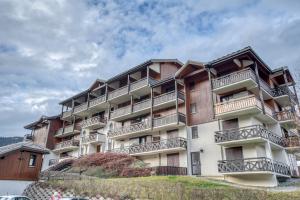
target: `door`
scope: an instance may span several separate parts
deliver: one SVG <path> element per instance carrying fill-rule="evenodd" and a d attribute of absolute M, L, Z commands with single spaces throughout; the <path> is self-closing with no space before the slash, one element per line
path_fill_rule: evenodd
<path fill-rule="evenodd" d="M 231 172 L 243 171 L 245 170 L 245 166 L 244 162 L 243 157 L 242 147 L 232 147 L 230 148 L 226 148 L 225 151 L 226 155 L 226 159 L 228 163 L 228 167 L 229 167 Z"/>
<path fill-rule="evenodd" d="M 101 152 L 101 145 L 97 145 L 96 150 L 96 152 Z"/>
<path fill-rule="evenodd" d="M 192 175 L 201 175 L 201 167 L 200 156 L 200 152 L 191 152 L 191 163 Z"/>
<path fill-rule="evenodd" d="M 179 153 L 174 153 L 176 154 L 167 154 L 167 166 L 179 167 Z"/>

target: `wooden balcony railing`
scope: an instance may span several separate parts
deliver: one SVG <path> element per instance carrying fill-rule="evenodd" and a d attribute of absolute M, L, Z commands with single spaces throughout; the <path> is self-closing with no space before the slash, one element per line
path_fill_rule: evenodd
<path fill-rule="evenodd" d="M 126 134 L 138 132 L 147 130 L 147 129 L 151 128 L 150 119 L 148 121 L 148 119 L 142 122 L 132 124 L 128 126 L 125 126 L 111 130 L 108 133 L 108 137 L 112 137 L 119 136 Z"/>
<path fill-rule="evenodd" d="M 153 98 L 153 105 L 155 106 L 171 101 L 176 100 L 176 96 L 175 91 L 171 91 L 173 92 L 167 92 L 169 93 L 162 94 Z"/>
<path fill-rule="evenodd" d="M 150 99 L 146 99 L 146 100 L 133 104 L 133 112 L 135 112 L 143 110 L 151 107 L 151 101 Z"/>
<path fill-rule="evenodd" d="M 106 118 L 104 118 L 100 116 L 96 116 L 89 118 L 83 121 L 82 120 L 81 127 L 84 128 L 85 128 L 99 124 L 106 124 L 106 120 L 107 122 Z"/>
<path fill-rule="evenodd" d="M 221 131 L 217 131 L 215 134 L 215 141 L 216 143 L 227 142 L 231 141 L 242 140 L 260 137 L 268 140 L 272 142 L 281 146 L 284 146 L 285 143 L 283 138 L 269 131 L 262 126 L 260 125 L 253 125 L 255 126 L 251 126 L 235 129 L 230 129 Z"/>
<path fill-rule="evenodd" d="M 159 176 L 174 175 L 184 176 L 187 175 L 187 168 L 185 167 L 166 166 L 159 166 L 155 167 L 152 167 L 151 169 L 154 173 L 154 174 Z"/>
<path fill-rule="evenodd" d="M 215 79 L 213 79 L 212 83 L 213 89 L 217 89 L 226 86 L 242 81 L 249 79 L 251 79 L 256 82 L 256 77 L 254 73 L 251 69 L 246 69 L 248 70 L 243 70 L 226 75 Z"/>
<path fill-rule="evenodd" d="M 99 134 L 99 133 L 97 134 L 91 134 L 87 136 L 82 138 L 82 143 L 87 143 L 96 142 L 100 142 L 104 143 L 106 139 L 105 135 L 103 134 Z"/>
<path fill-rule="evenodd" d="M 74 114 L 81 112 L 85 110 L 87 110 L 88 106 L 88 103 L 86 102 L 84 103 L 83 103 L 79 105 L 74 107 L 74 109 L 73 113 L 76 113 Z"/>
<path fill-rule="evenodd" d="M 128 85 L 124 86 L 120 88 L 116 89 L 115 90 L 108 93 L 108 100 L 111 100 L 117 97 L 128 94 Z"/>
<path fill-rule="evenodd" d="M 226 113 L 245 109 L 257 106 L 257 107 L 261 108 L 262 107 L 261 103 L 254 95 L 250 95 L 245 97 L 234 99 L 224 102 L 215 104 L 215 113 L 218 115 Z"/>
<path fill-rule="evenodd" d="M 148 85 L 148 79 L 146 76 L 145 78 L 138 80 L 130 84 L 130 91 L 133 91 L 140 88 L 144 87 Z"/>
<path fill-rule="evenodd" d="M 153 126 L 154 128 L 157 127 L 165 126 L 170 124 L 177 123 L 177 121 L 180 123 L 184 123 L 185 125 L 186 121 L 186 118 L 184 114 L 180 113 L 174 113 L 176 114 L 171 114 L 169 115 L 156 118 L 153 119 Z"/>
<path fill-rule="evenodd" d="M 220 173 L 224 173 L 245 172 L 250 172 L 267 171 L 289 176 L 291 172 L 289 166 L 283 163 L 275 161 L 272 161 L 271 159 L 263 157 L 259 157 L 257 158 L 238 159 L 236 160 L 226 160 L 218 161 L 218 169 Z"/>
<path fill-rule="evenodd" d="M 112 119 L 118 117 L 126 115 L 131 113 L 131 106 L 129 106 L 131 105 L 120 108 L 116 109 L 111 113 L 111 117 Z"/>
<path fill-rule="evenodd" d="M 68 110 L 70 111 L 64 111 L 62 114 L 62 118 L 66 118 L 71 116 L 72 114 L 72 110 Z"/>
<path fill-rule="evenodd" d="M 100 96 L 91 100 L 90 99 L 89 107 L 93 107 L 105 102 L 106 100 L 106 95 L 101 95 L 103 96 Z"/>
<path fill-rule="evenodd" d="M 55 149 L 58 150 L 63 148 L 72 147 L 79 147 L 79 140 L 66 140 L 68 141 L 64 141 L 59 143 L 55 145 Z"/>
<path fill-rule="evenodd" d="M 274 115 L 275 119 L 276 119 L 281 122 L 283 121 L 298 120 L 299 116 L 298 118 L 296 113 L 294 112 L 296 111 L 288 110 L 284 110 L 286 111 L 282 111 L 274 113 Z"/>
<path fill-rule="evenodd" d="M 75 124 L 75 127 L 72 123 L 71 125 L 65 126 L 64 128 L 60 128 L 56 133 L 56 136 L 61 136 L 65 134 L 69 134 L 75 132 L 73 131 L 77 131 L 79 132 L 80 130 L 80 126 L 77 124 Z"/>
<path fill-rule="evenodd" d="M 288 138 L 285 138 L 285 147 L 295 147 L 300 148 L 300 137 L 297 135 L 293 136 L 289 136 Z"/>
<path fill-rule="evenodd" d="M 186 148 L 187 143 L 185 138 L 177 137 L 176 138 L 166 139 L 167 140 L 162 140 L 155 142 L 151 142 L 143 144 L 131 145 L 132 146 L 117 149 L 113 149 L 112 152 L 120 153 L 135 154 L 147 152 L 157 151 L 170 149 L 177 148 Z"/>

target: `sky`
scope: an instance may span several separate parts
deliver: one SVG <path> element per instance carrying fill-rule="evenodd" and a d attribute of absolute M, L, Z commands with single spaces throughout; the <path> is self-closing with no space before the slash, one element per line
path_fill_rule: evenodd
<path fill-rule="evenodd" d="M 183 62 L 190 60 L 207 62 L 250 45 L 271 68 L 288 66 L 294 71 L 300 68 L 300 1 L 296 0 L 227 0 L 182 0 L 158 1 L 134 0 L 130 1 L 72 0 L 45 0 L 41 1 L 29 0 L 0 0 L 0 136 L 22 136 L 29 131 L 24 130 L 23 126 L 38 119 L 42 115 L 53 115 L 61 113 L 61 108 L 58 103 L 68 97 L 88 88 L 96 78 L 106 79 L 114 75 L 152 58 L 176 58 Z"/>

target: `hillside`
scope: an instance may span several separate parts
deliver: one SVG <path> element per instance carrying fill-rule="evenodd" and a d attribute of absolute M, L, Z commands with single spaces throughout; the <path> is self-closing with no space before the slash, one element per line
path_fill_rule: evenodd
<path fill-rule="evenodd" d="M 23 141 L 23 137 L 0 137 L 0 147 L 3 146 L 19 142 Z"/>

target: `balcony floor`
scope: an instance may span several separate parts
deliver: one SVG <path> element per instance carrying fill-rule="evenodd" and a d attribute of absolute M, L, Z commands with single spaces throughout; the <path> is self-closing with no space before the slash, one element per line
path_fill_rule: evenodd
<path fill-rule="evenodd" d="M 56 153 L 61 153 L 66 152 L 73 151 L 79 148 L 79 146 L 68 146 L 70 147 L 65 147 L 57 149 L 54 149 L 53 152 Z"/>
<path fill-rule="evenodd" d="M 257 106 L 253 106 L 251 107 L 250 107 L 238 110 L 225 112 L 220 114 L 216 114 L 216 117 L 223 120 L 233 118 L 239 115 L 243 115 L 258 114 L 262 112 L 262 110 Z"/>
<path fill-rule="evenodd" d="M 179 124 L 175 123 L 171 123 L 166 125 L 161 126 L 153 127 L 153 131 L 163 131 L 172 129 L 180 127 L 185 126 L 185 123 L 179 122 Z"/>

